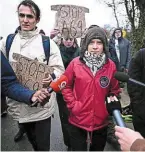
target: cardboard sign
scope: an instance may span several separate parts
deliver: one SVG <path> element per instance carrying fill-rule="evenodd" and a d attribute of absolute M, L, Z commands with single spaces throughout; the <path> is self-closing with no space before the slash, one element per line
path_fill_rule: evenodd
<path fill-rule="evenodd" d="M 57 11 L 55 18 L 56 16 L 55 28 L 58 29 L 64 38 L 66 37 L 77 38 L 81 37 L 86 27 L 85 17 L 85 13 L 89 13 L 89 9 L 88 8 L 72 5 L 52 5 L 51 8 L 51 10 Z"/>
<path fill-rule="evenodd" d="M 37 60 L 33 60 L 19 54 L 15 53 L 13 53 L 13 58 L 18 62 L 11 62 L 11 64 L 15 73 L 16 73 L 18 79 L 21 84 L 27 88 L 31 89 L 32 90 L 37 90 L 42 88 L 42 79 L 44 78 L 48 77 L 49 74 L 53 73 L 53 68 L 52 68 L 45 64 L 41 63 L 40 64 Z"/>

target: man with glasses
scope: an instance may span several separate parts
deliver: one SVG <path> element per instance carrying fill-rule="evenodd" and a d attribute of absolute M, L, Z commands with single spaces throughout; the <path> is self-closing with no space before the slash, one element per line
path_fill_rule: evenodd
<path fill-rule="evenodd" d="M 60 51 L 64 65 L 65 69 L 67 68 L 69 64 L 74 58 L 79 56 L 80 55 L 80 51 L 79 47 L 77 43 L 77 39 L 76 38 L 72 38 L 69 36 L 66 37 L 61 39 L 61 44 L 59 46 Z M 66 104 L 63 98 L 62 94 L 57 93 L 57 101 L 59 109 L 59 113 L 61 122 L 62 129 L 64 140 L 65 145 L 69 148 L 66 150 L 70 151 L 71 150 L 70 141 L 69 132 L 68 134 L 69 121 L 68 123 L 69 112 L 66 106 Z"/>
<path fill-rule="evenodd" d="M 10 61 L 14 61 L 13 57 L 13 53 L 17 53 L 27 57 L 33 60 L 33 59 L 37 59 L 39 63 L 49 64 L 47 65 L 54 69 L 53 73 L 54 73 L 55 77 L 59 77 L 64 71 L 64 68 L 59 49 L 58 48 L 56 44 L 52 40 L 48 41 L 50 42 L 50 46 L 47 53 L 49 54 L 46 58 L 42 40 L 42 35 L 38 32 L 41 31 L 37 28 L 36 24 L 39 23 L 40 19 L 40 10 L 38 6 L 31 0 L 24 0 L 18 5 L 17 9 L 20 28 L 18 28 L 18 32 L 16 33 L 10 48 L 9 55 L 6 49 L 6 42 L 7 41 L 3 42 L 1 50 L 6 54 L 9 60 Z M 47 103 L 42 107 L 38 105 L 39 106 L 33 107 L 28 106 L 25 104 L 19 103 L 10 99 L 9 103 L 11 103 L 9 109 L 10 110 L 11 110 L 15 117 L 15 120 L 17 120 L 23 125 L 29 140 L 32 145 L 34 150 L 37 151 L 49 151 L 50 149 L 50 141 L 51 121 L 51 117 L 54 113 L 55 109 L 55 105 L 56 97 L 55 93 L 51 93 L 51 96 Z M 43 85 L 48 84 L 50 84 L 52 77 L 49 75 L 50 76 L 44 79 L 42 77 L 42 83 Z M 47 41 L 49 40 L 48 38 Z"/>
<path fill-rule="evenodd" d="M 59 47 L 62 58 L 64 64 L 65 70 L 69 64 L 74 58 L 79 56 L 80 55 L 80 51 L 79 47 L 77 43 L 77 39 L 75 38 L 73 38 L 69 35 L 64 35 L 61 37 L 59 30 L 55 29 L 52 31 L 51 32 L 50 37 L 55 41 L 58 46 Z M 62 94 L 58 93 L 57 92 L 56 98 L 57 96 L 57 101 L 59 110 L 59 114 L 61 122 L 62 129 L 64 141 L 64 143 L 67 147 L 68 152 L 69 151 L 71 150 L 70 142 L 69 131 L 68 133 L 69 124 L 68 120 L 69 112 L 66 106 L 66 104 L 63 98 Z"/>

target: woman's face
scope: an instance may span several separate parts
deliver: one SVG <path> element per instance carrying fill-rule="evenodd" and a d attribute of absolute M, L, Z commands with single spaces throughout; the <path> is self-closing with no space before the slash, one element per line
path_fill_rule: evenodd
<path fill-rule="evenodd" d="M 94 53 L 98 55 L 100 55 L 103 51 L 103 44 L 101 40 L 97 39 L 92 39 L 88 46 L 88 52 Z"/>
<path fill-rule="evenodd" d="M 64 39 L 63 37 L 63 44 L 68 48 L 72 47 L 74 43 L 74 38 L 68 38 Z"/>

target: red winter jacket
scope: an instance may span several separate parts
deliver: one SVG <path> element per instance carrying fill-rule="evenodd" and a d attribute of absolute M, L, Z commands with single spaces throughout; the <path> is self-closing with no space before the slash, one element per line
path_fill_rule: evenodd
<path fill-rule="evenodd" d="M 106 95 L 107 97 L 109 93 L 113 93 L 114 95 L 118 95 L 120 92 L 118 82 L 113 76 L 116 71 L 116 68 L 114 63 L 109 59 L 102 69 L 101 69 L 97 72 L 96 76 L 93 76 L 93 75 L 89 68 L 83 63 L 79 60 L 79 56 L 70 63 L 65 72 L 66 77 L 67 75 L 68 81 L 67 85 L 65 89 L 63 89 L 62 93 L 67 104 L 67 106 L 70 111 L 70 113 L 69 122 L 74 125 L 80 128 L 82 128 L 88 131 L 98 130 L 99 129 L 106 126 L 108 123 L 108 113 L 106 108 L 105 101 Z"/>

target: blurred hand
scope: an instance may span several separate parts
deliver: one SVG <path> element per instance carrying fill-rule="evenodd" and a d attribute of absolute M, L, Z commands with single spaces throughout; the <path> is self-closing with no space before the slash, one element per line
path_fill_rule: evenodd
<path fill-rule="evenodd" d="M 118 141 L 120 145 L 122 151 L 130 151 L 130 149 L 132 145 L 136 139 L 142 139 L 144 138 L 140 135 L 141 134 L 137 132 L 128 128 L 121 127 L 117 126 L 115 126 L 115 135 L 119 138 Z"/>
<path fill-rule="evenodd" d="M 50 98 L 51 94 L 46 90 L 48 89 L 44 89 L 43 87 L 43 89 L 36 91 L 33 95 L 31 99 L 33 103 L 34 102 L 36 101 L 36 100 L 40 102 L 40 103 L 44 102 L 47 98 Z"/>
<path fill-rule="evenodd" d="M 60 29 L 53 29 L 50 33 L 50 38 L 52 39 L 60 33 L 59 30 Z"/>
<path fill-rule="evenodd" d="M 45 85 L 43 86 L 48 87 L 52 80 L 52 78 L 49 74 L 48 77 L 43 79 L 42 81 L 42 85 Z"/>
<path fill-rule="evenodd" d="M 128 73 L 128 69 L 125 69 L 125 72 Z"/>

